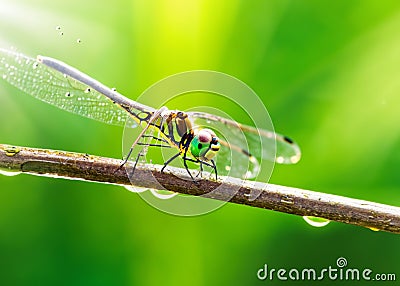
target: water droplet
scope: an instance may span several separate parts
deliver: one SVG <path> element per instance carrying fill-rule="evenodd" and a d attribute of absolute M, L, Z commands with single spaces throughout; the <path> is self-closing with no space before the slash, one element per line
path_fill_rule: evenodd
<path fill-rule="evenodd" d="M 257 159 L 253 156 L 251 156 L 250 158 L 249 156 L 249 161 L 254 164 L 258 164 L 258 163 Z"/>
<path fill-rule="evenodd" d="M 124 186 L 124 188 L 125 188 L 129 191 L 135 193 L 140 193 L 148 190 L 148 188 L 144 188 L 133 186 Z"/>
<path fill-rule="evenodd" d="M 290 158 L 291 163 L 295 164 L 296 163 L 300 160 L 300 155 L 299 154 L 291 157 Z"/>
<path fill-rule="evenodd" d="M 160 199 L 167 200 L 165 199 L 170 199 L 176 196 L 179 193 L 168 191 L 162 190 L 158 190 L 150 189 L 150 192 L 156 197 Z"/>
<path fill-rule="evenodd" d="M 310 225 L 316 227 L 323 227 L 329 224 L 330 222 L 330 220 L 322 218 L 311 216 L 303 216 L 303 219 Z"/>
<path fill-rule="evenodd" d="M 21 174 L 21 172 L 19 171 L 11 171 L 7 169 L 0 169 L 0 175 L 9 176 L 15 176 Z"/>

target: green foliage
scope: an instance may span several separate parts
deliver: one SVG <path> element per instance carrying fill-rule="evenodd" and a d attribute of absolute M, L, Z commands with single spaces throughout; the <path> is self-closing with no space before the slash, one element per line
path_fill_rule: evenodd
<path fill-rule="evenodd" d="M 276 166 L 271 182 L 396 205 L 400 200 L 398 171 L 400 156 L 399 140 L 400 72 L 400 1 L 124 1 L 52 1 L 2 0 L 0 12 L 0 45 L 5 48 L 12 46 L 30 56 L 41 54 L 58 58 L 80 69 L 131 98 L 136 98 L 151 84 L 171 74 L 194 69 L 217 70 L 237 77 L 251 86 L 267 106 L 277 131 L 295 139 L 302 148 L 303 158 L 296 166 Z M 6 177 L 0 176 L 0 283 L 4 285 L 242 285 L 258 284 L 255 272 L 266 263 L 276 267 L 297 268 L 334 266 L 338 257 L 345 256 L 351 266 L 365 267 L 384 272 L 397 272 L 400 249 L 395 235 L 332 222 L 324 228 L 313 228 L 297 217 L 230 204 L 213 213 L 195 218 L 174 217 L 155 210 L 136 195 L 114 186 L 22 176 Z M 61 111 L 25 95 L 1 82 L 0 87 L 1 143 L 83 152 L 104 156 L 120 157 L 122 130 Z M 186 105 L 178 99 L 171 109 Z M 310 285 L 308 281 L 296 285 Z"/>

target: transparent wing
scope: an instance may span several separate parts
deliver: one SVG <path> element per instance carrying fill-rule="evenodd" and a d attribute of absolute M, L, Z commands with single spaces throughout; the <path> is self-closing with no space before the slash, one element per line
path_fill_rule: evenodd
<path fill-rule="evenodd" d="M 258 159 L 266 160 L 283 164 L 292 164 L 296 163 L 300 160 L 301 154 L 300 150 L 297 144 L 287 137 L 277 134 L 271 131 L 259 129 L 245 125 L 240 124 L 236 122 L 222 117 L 207 113 L 199 112 L 188 112 L 188 116 L 196 126 L 212 129 L 220 139 L 221 147 L 216 158 L 218 171 L 222 174 L 227 174 L 238 177 L 245 178 L 252 178 L 258 175 L 259 169 Z"/>
<path fill-rule="evenodd" d="M 31 95 L 36 98 L 53 105 L 61 109 L 74 113 L 109 124 L 122 126 L 130 114 L 105 96 L 86 85 L 40 63 L 36 60 L 22 54 L 2 49 L 0 49 L 0 75 L 3 79 L 24 92 Z M 136 127 L 136 124 L 130 127 Z"/>

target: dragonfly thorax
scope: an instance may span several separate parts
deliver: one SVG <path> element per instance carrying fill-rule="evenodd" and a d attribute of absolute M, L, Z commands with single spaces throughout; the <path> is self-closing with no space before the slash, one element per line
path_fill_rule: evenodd
<path fill-rule="evenodd" d="M 220 148 L 220 144 L 217 136 L 212 130 L 208 129 L 201 129 L 197 130 L 194 130 L 193 138 L 190 143 L 190 151 L 192 155 L 196 158 L 201 160 L 208 161 L 212 159 L 216 155 Z"/>

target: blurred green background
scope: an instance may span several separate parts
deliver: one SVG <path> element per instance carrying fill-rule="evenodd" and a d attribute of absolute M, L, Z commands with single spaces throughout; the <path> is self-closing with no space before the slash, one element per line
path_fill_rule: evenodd
<path fill-rule="evenodd" d="M 277 131 L 289 135 L 301 145 L 303 158 L 296 166 L 276 166 L 270 182 L 395 205 L 400 205 L 400 134 L 399 130 L 400 82 L 400 1 L 394 1 L 148 1 L 98 1 L 0 0 L 0 47 L 13 47 L 30 56 L 48 55 L 65 61 L 134 99 L 151 84 L 171 74 L 194 69 L 217 70 L 237 77 L 254 89 L 268 108 Z M 312 227 L 296 216 L 231 204 L 205 216 L 186 218 L 167 215 L 149 206 L 137 195 L 115 186 L 21 175 L 13 177 L 0 176 L 0 285 L 250 285 L 273 284 L 291 285 L 289 281 L 258 281 L 255 272 L 266 263 L 273 268 L 310 268 L 335 267 L 337 257 L 346 257 L 349 267 L 370 268 L 375 272 L 395 273 L 400 280 L 400 242 L 396 235 L 333 222 L 322 228 Z M 74 151 L 120 158 L 122 129 L 70 114 L 43 103 L 0 82 L 0 143 Z M 325 280 L 322 285 L 357 284 L 353 282 Z M 382 282 L 378 285 L 395 285 L 394 282 Z M 295 285 L 311 285 L 308 280 Z"/>

